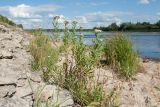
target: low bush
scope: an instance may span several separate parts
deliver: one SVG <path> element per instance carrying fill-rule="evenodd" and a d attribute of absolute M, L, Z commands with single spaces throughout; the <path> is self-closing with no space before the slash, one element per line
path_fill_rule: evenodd
<path fill-rule="evenodd" d="M 9 25 L 21 28 L 23 29 L 23 25 L 21 24 L 17 24 L 14 22 L 8 19 L 7 17 L 0 15 L 0 24 Z"/>
<path fill-rule="evenodd" d="M 132 43 L 127 36 L 122 35 L 124 34 L 119 33 L 118 34 L 110 38 L 106 41 L 105 49 L 104 49 L 107 62 L 116 70 L 121 73 L 121 74 L 127 78 L 129 78 L 136 72 L 138 63 L 138 59 L 137 55 L 133 49 Z"/>

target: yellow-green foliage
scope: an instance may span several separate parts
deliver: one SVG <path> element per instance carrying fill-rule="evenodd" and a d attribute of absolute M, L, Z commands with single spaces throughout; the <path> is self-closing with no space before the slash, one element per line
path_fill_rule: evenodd
<path fill-rule="evenodd" d="M 64 54 L 65 52 L 65 59 L 66 59 L 63 67 L 64 75 L 64 81 L 63 86 L 71 92 L 74 98 L 74 101 L 82 106 L 88 106 L 92 105 L 96 103 L 95 107 L 110 107 L 112 106 L 114 101 L 112 102 L 110 102 L 103 89 L 103 84 L 98 84 L 98 81 L 97 81 L 92 78 L 93 76 L 93 71 L 94 67 L 96 67 L 99 62 L 100 58 L 101 60 L 102 50 L 102 44 L 98 36 L 94 39 L 94 45 L 90 47 L 86 46 L 84 43 L 83 39 L 84 39 L 83 35 L 79 36 L 76 40 L 75 29 L 75 22 L 72 23 L 74 26 L 70 33 L 67 26 L 69 22 L 65 22 L 64 39 L 63 41 L 65 46 Z M 88 85 L 93 84 L 90 86 Z"/>
<path fill-rule="evenodd" d="M 95 56 L 97 48 L 91 48 L 87 49 L 83 42 L 83 36 L 82 34 L 78 40 L 77 40 L 75 45 L 72 50 L 72 55 L 75 61 L 75 65 L 73 66 L 71 63 L 71 66 L 69 70 L 67 69 L 63 69 L 65 70 L 65 78 L 64 87 L 68 89 L 72 94 L 76 103 L 80 104 L 82 106 L 87 106 L 94 102 L 98 103 L 97 106 L 105 107 L 106 105 L 101 103 L 104 101 L 107 102 L 104 90 L 103 89 L 103 85 L 97 84 L 97 81 L 93 80 L 92 75 L 93 77 L 93 68 L 97 65 L 95 65 L 100 58 L 101 57 L 97 57 L 97 59 L 95 59 Z M 93 85 L 94 86 L 88 87 L 88 86 L 91 80 Z M 69 63 L 67 62 L 65 62 L 67 68 L 68 68 Z M 70 60 L 66 57 L 66 61 Z M 72 63 L 74 62 L 70 62 Z"/>
<path fill-rule="evenodd" d="M 33 68 L 36 70 L 40 69 L 44 67 L 47 68 L 47 72 L 43 73 L 43 77 L 45 81 L 47 81 L 51 78 L 55 79 L 54 80 L 53 82 L 64 88 L 68 89 L 74 97 L 74 101 L 82 106 L 89 106 L 93 105 L 96 107 L 111 107 L 114 105 L 114 101 L 111 101 L 111 98 L 107 96 L 106 95 L 103 89 L 103 84 L 99 84 L 98 81 L 94 80 L 93 77 L 93 69 L 98 65 L 101 58 L 103 52 L 102 49 L 103 49 L 102 44 L 98 36 L 94 39 L 94 45 L 89 47 L 85 45 L 83 39 L 83 35 L 77 37 L 75 31 L 77 22 L 72 22 L 72 30 L 69 30 L 68 27 L 69 22 L 65 21 L 64 26 L 65 27 L 64 31 L 64 35 L 63 42 L 64 46 L 53 48 L 50 43 L 50 39 L 46 36 L 42 35 L 42 32 L 37 32 L 36 31 L 34 40 L 31 42 L 30 47 L 34 60 L 33 61 Z M 55 38 L 53 40 L 58 39 L 57 34 L 59 34 L 58 22 L 53 22 Z M 63 65 L 58 65 L 56 64 L 58 59 L 59 53 L 60 52 L 62 52 L 62 54 L 65 59 L 63 63 Z M 58 17 L 55 17 L 53 21 L 58 21 Z"/>
<path fill-rule="evenodd" d="M 58 49 L 53 48 L 51 45 L 48 37 L 39 32 L 38 32 L 34 34 L 36 35 L 35 36 L 33 40 L 31 41 L 30 46 L 31 53 L 34 59 L 33 58 L 32 66 L 34 70 L 38 70 L 43 68 L 44 67 L 46 69 L 48 70 L 44 73 L 47 75 L 44 75 L 44 79 L 49 77 L 45 77 L 48 75 L 56 68 L 55 65 L 56 64 L 58 59 L 59 53 Z"/>
<path fill-rule="evenodd" d="M 106 58 L 109 64 L 115 69 L 127 78 L 131 77 L 136 71 L 137 69 L 138 60 L 137 55 L 133 49 L 132 42 L 127 38 L 129 37 L 125 36 L 124 35 L 119 33 L 119 34 L 116 35 L 108 39 L 106 42 L 105 50 Z"/>
<path fill-rule="evenodd" d="M 16 26 L 20 28 L 23 28 L 23 25 L 21 24 L 17 24 L 7 18 L 7 17 L 0 15 L 0 23 L 7 25 Z"/>

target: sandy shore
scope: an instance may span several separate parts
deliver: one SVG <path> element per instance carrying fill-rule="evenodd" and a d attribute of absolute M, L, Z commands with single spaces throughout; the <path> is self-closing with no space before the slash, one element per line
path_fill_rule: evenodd
<path fill-rule="evenodd" d="M 120 107 L 160 107 L 160 90 L 157 89 L 160 88 L 160 62 L 156 60 L 143 60 L 143 61 L 141 60 L 139 65 L 140 65 L 139 71 L 129 80 L 126 80 L 122 78 L 115 72 L 111 69 L 109 67 L 99 68 L 95 70 L 95 77 L 97 77 L 98 81 L 105 84 L 105 86 L 104 88 L 107 93 L 112 91 L 115 90 L 115 93 L 118 101 L 117 102 L 119 103 Z"/>

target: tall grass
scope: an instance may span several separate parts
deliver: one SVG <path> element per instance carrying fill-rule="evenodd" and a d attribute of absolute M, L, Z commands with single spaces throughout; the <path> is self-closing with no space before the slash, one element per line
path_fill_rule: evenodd
<path fill-rule="evenodd" d="M 31 43 L 30 45 L 31 53 L 32 54 L 34 59 L 33 62 L 33 69 L 37 70 L 41 69 L 45 67 L 46 71 L 43 73 L 43 77 L 45 81 L 49 81 L 51 77 L 54 81 L 53 82 L 64 88 L 68 89 L 70 91 L 74 98 L 75 103 L 77 103 L 82 106 L 91 106 L 91 105 L 95 107 L 111 107 L 115 104 L 113 100 L 111 100 L 112 94 L 111 96 L 107 96 L 104 90 L 104 84 L 99 84 L 98 81 L 94 80 L 93 77 L 93 73 L 94 68 L 98 65 L 100 60 L 103 53 L 103 47 L 102 43 L 99 38 L 98 33 L 95 39 L 93 41 L 94 45 L 89 47 L 84 44 L 84 37 L 82 33 L 81 32 L 81 36 L 77 36 L 76 33 L 77 22 L 73 21 L 71 24 L 72 26 L 72 30 L 69 30 L 69 22 L 65 21 L 64 25 L 64 29 L 63 48 L 59 47 L 55 48 L 52 47 L 50 43 L 50 39 L 46 36 L 43 35 L 42 32 L 36 32 L 35 37 Z M 53 21 L 57 21 L 52 23 L 55 29 L 54 32 L 56 38 L 53 39 L 57 39 L 57 34 L 59 34 L 58 17 L 55 17 Z M 63 57 L 66 59 L 65 60 L 62 65 L 57 65 L 57 62 L 59 57 Z"/>
<path fill-rule="evenodd" d="M 32 56 L 33 56 L 32 67 L 35 70 L 40 70 L 45 68 L 46 70 L 43 75 L 43 78 L 46 82 L 48 79 L 48 78 L 52 73 L 52 71 L 56 69 L 56 64 L 58 60 L 59 52 L 57 48 L 53 48 L 50 43 L 50 41 L 48 37 L 42 34 L 43 33 L 39 30 L 40 31 L 35 32 L 35 36 L 31 42 L 30 44 L 30 48 Z"/>
<path fill-rule="evenodd" d="M 138 63 L 138 59 L 137 55 L 133 49 L 132 43 L 127 36 L 122 35 L 124 34 L 119 33 L 117 34 L 113 37 L 112 37 L 106 41 L 105 52 L 106 58 L 108 62 L 113 68 L 119 72 L 124 76 L 127 78 L 129 78 L 136 72 Z"/>

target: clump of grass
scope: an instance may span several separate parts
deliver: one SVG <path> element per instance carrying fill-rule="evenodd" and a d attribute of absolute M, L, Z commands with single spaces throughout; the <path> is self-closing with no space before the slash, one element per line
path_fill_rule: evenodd
<path fill-rule="evenodd" d="M 30 44 L 30 48 L 32 56 L 33 56 L 32 67 L 35 70 L 39 70 L 43 68 L 47 69 L 46 70 L 46 72 L 44 72 L 43 79 L 47 81 L 48 76 L 51 75 L 52 71 L 56 69 L 56 64 L 58 59 L 59 53 L 58 49 L 54 48 L 51 46 L 49 38 L 47 36 L 43 35 L 41 31 L 37 31 L 36 33 L 35 31 L 35 36 L 31 42 Z"/>
<path fill-rule="evenodd" d="M 138 59 L 137 55 L 133 49 L 132 43 L 127 36 L 124 36 L 124 35 L 120 33 L 116 35 L 117 36 L 112 37 L 106 41 L 105 52 L 106 59 L 111 66 L 116 70 L 121 73 L 121 74 L 127 78 L 129 78 L 136 72 L 138 63 Z"/>

